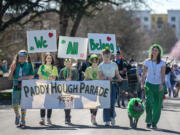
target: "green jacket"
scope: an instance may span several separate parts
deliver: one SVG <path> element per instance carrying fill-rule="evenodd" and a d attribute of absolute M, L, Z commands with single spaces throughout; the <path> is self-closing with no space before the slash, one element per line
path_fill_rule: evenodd
<path fill-rule="evenodd" d="M 69 68 L 64 67 L 66 68 L 61 69 L 59 75 L 58 80 L 67 80 L 65 79 L 69 76 L 70 72 L 68 69 Z M 79 73 L 77 69 L 72 69 L 72 75 L 71 80 L 78 81 L 79 79 Z"/>

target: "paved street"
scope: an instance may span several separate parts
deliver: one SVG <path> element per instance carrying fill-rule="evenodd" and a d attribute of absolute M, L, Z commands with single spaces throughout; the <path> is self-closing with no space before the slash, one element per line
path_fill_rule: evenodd
<path fill-rule="evenodd" d="M 28 110 L 26 120 L 27 126 L 25 129 L 17 128 L 14 124 L 14 113 L 10 106 L 1 106 L 0 113 L 0 122 L 1 120 L 0 129 L 0 135 L 35 135 L 47 135 L 51 134 L 54 135 L 58 134 L 71 135 L 89 135 L 93 134 L 102 135 L 120 135 L 118 134 L 125 135 L 130 135 L 134 134 L 139 135 L 149 134 L 154 135 L 163 135 L 180 134 L 180 99 L 167 99 L 164 103 L 164 107 L 158 127 L 159 129 L 156 131 L 151 129 L 147 129 L 145 123 L 144 124 L 145 118 L 145 112 L 143 115 L 140 120 L 138 124 L 138 129 L 131 129 L 129 126 L 129 120 L 127 115 L 127 111 L 126 109 L 116 108 L 117 115 L 116 122 L 116 126 L 114 127 L 104 127 L 102 117 L 102 110 L 98 110 L 97 121 L 99 125 L 100 126 L 91 126 L 89 110 L 73 110 L 72 113 L 72 121 L 73 125 L 69 126 L 65 125 L 64 122 L 64 111 L 62 110 L 53 110 L 52 119 L 52 121 L 54 125 L 50 126 L 46 125 L 47 126 L 41 126 L 38 124 L 40 119 L 39 112 L 39 110 Z"/>

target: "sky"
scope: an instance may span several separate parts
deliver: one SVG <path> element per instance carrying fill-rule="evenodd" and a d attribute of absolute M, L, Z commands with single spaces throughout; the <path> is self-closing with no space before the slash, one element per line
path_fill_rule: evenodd
<path fill-rule="evenodd" d="M 152 13 L 167 13 L 167 10 L 171 9 L 172 11 L 172 9 L 176 10 L 174 9 L 178 10 L 176 9 L 180 10 L 180 0 L 146 0 L 147 2 L 147 3 L 152 10 Z"/>

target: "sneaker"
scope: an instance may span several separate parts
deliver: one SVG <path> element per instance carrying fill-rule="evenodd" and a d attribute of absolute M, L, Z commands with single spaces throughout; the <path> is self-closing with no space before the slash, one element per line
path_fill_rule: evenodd
<path fill-rule="evenodd" d="M 152 129 L 157 130 L 157 126 L 156 125 L 154 126 L 153 124 Z"/>
<path fill-rule="evenodd" d="M 48 125 L 52 125 L 51 119 L 47 119 L 47 123 Z"/>
<path fill-rule="evenodd" d="M 69 119 L 65 119 L 65 124 L 70 125 L 71 123 L 70 117 Z"/>
<path fill-rule="evenodd" d="M 21 120 L 20 127 L 25 127 L 25 120 Z"/>
<path fill-rule="evenodd" d="M 146 127 L 149 128 L 151 128 L 151 124 L 149 122 Z"/>
<path fill-rule="evenodd" d="M 15 121 L 15 125 L 19 125 L 20 121 L 20 116 L 16 116 Z"/>
<path fill-rule="evenodd" d="M 122 106 L 125 108 L 126 107 L 124 102 L 122 102 Z"/>
<path fill-rule="evenodd" d="M 41 125 L 45 125 L 45 120 L 43 119 L 38 123 Z"/>
<path fill-rule="evenodd" d="M 105 126 L 110 126 L 110 122 L 105 122 Z"/>
<path fill-rule="evenodd" d="M 115 119 L 113 118 L 111 118 L 111 125 L 114 126 L 115 124 Z"/>
<path fill-rule="evenodd" d="M 93 125 L 97 125 L 96 118 L 96 116 L 95 115 L 91 115 L 91 122 Z"/>

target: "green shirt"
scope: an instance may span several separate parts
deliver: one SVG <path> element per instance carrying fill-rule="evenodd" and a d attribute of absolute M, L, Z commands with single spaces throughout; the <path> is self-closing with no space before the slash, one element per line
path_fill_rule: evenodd
<path fill-rule="evenodd" d="M 20 77 L 25 76 L 29 76 L 34 75 L 34 70 L 32 64 L 28 62 L 26 62 L 23 64 L 18 63 L 16 68 L 15 73 L 13 77 L 13 90 L 17 90 L 20 89 L 21 83 L 21 81 L 16 80 Z"/>
<path fill-rule="evenodd" d="M 41 65 L 38 71 L 38 75 L 40 75 L 41 73 L 42 77 L 41 79 L 44 80 L 48 80 L 48 77 L 52 76 L 53 77 L 57 77 L 58 76 L 58 72 L 57 67 L 50 65 Z"/>
<path fill-rule="evenodd" d="M 85 78 L 88 80 L 98 80 L 98 67 L 95 68 L 91 66 L 87 68 L 84 74 Z"/>

